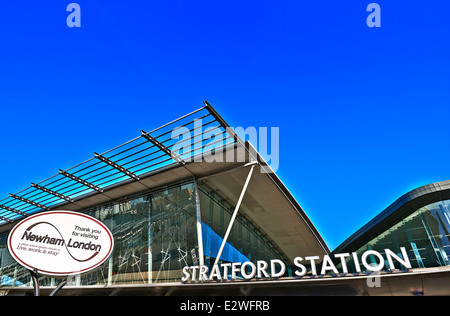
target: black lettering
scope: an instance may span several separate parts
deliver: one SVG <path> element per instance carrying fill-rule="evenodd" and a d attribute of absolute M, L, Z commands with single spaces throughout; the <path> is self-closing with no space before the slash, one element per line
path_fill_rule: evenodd
<path fill-rule="evenodd" d="M 94 244 L 91 242 L 85 243 L 76 241 L 72 242 L 72 239 L 69 239 L 67 246 L 68 247 L 79 249 L 89 250 L 99 252 L 101 249 L 101 245 Z"/>
<path fill-rule="evenodd" d="M 30 231 L 28 235 L 27 234 L 28 231 L 25 231 L 24 234 L 21 239 L 23 240 L 25 238 L 26 240 L 30 240 L 32 234 Z"/>

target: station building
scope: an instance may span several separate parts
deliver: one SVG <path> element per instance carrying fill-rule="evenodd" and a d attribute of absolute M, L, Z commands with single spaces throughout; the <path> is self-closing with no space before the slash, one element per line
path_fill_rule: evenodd
<path fill-rule="evenodd" d="M 375 250 L 381 253 L 387 248 L 397 250 L 401 247 L 406 247 L 412 268 L 419 270 L 433 267 L 435 271 L 439 266 L 444 271 L 450 264 L 449 258 L 450 252 L 450 181 L 447 180 L 422 186 L 407 193 L 402 196 L 351 236 L 335 249 L 332 253 L 353 252 L 360 253 L 367 250 Z"/>
<path fill-rule="evenodd" d="M 295 198 L 251 144 L 242 140 L 211 105 L 205 101 L 205 106 L 151 131 L 142 131 L 138 137 L 101 154 L 96 153 L 88 160 L 54 175 L 0 201 L 0 293 L 10 295 L 32 295 L 33 289 L 29 271 L 14 261 L 7 248 L 8 233 L 19 221 L 32 214 L 50 210 L 67 210 L 85 213 L 102 221 L 113 233 L 115 246 L 112 256 L 106 264 L 93 272 L 73 278 L 61 291 L 60 295 L 408 295 L 448 295 L 450 230 L 450 180 L 428 185 L 405 194 L 331 252 L 321 236 Z M 275 278 L 248 279 L 240 277 L 213 282 L 182 282 L 186 267 L 205 266 L 212 269 L 215 264 L 229 265 L 229 275 L 233 264 L 251 262 L 251 267 L 275 260 L 281 261 L 286 269 Z M 386 249 L 402 258 L 406 251 L 411 268 L 396 263 L 395 269 L 388 265 L 375 276 L 351 255 L 345 256 L 345 272 L 336 254 L 360 254 L 369 250 L 386 258 Z M 331 268 L 324 274 L 312 273 L 313 263 L 320 272 L 321 259 L 333 258 L 338 274 Z M 43 293 L 50 292 L 61 280 L 40 275 L 39 282 Z M 299 277 L 297 259 L 315 256 L 318 262 L 304 260 L 305 273 Z M 263 267 L 268 275 L 278 273 L 272 264 Z M 366 258 L 382 265 L 376 256 L 370 255 Z M 369 283 L 376 276 L 381 283 Z"/>

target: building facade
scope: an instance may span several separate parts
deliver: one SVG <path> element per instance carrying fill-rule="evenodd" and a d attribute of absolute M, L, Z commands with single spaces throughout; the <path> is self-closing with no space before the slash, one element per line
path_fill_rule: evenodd
<path fill-rule="evenodd" d="M 213 108 L 205 101 L 205 106 L 150 132 L 142 131 L 140 136 L 102 154 L 95 153 L 94 157 L 70 169 L 60 170 L 58 174 L 0 201 L 0 264 L 1 286 L 10 290 L 33 287 L 29 271 L 17 263 L 10 255 L 6 243 L 9 232 L 21 219 L 38 212 L 59 209 L 81 212 L 97 218 L 112 231 L 115 244 L 112 256 L 106 264 L 92 273 L 75 277 L 68 285 L 82 290 L 101 286 L 113 288 L 181 283 L 183 266 L 211 266 L 215 263 L 256 262 L 278 258 L 291 267 L 296 254 L 300 252 L 324 254 L 329 253 L 329 249 L 303 210 L 280 180 L 251 145 L 241 140 Z M 61 280 L 40 275 L 39 283 L 42 288 L 56 286 Z M 244 186 L 247 178 L 250 185 Z M 220 260 L 215 261 L 220 251 Z"/>
<path fill-rule="evenodd" d="M 351 236 L 333 251 L 337 253 L 341 252 L 354 251 L 360 253 L 367 250 L 375 250 L 381 253 L 387 248 L 400 253 L 400 247 L 408 248 L 408 256 L 413 268 L 424 268 L 445 267 L 450 265 L 449 257 L 450 251 L 450 181 L 443 181 L 420 187 L 407 193 L 401 197 L 380 214 Z"/>
<path fill-rule="evenodd" d="M 11 295 L 32 295 L 33 279 L 29 271 L 14 260 L 6 247 L 10 230 L 21 220 L 33 214 L 54 210 L 65 210 L 83 213 L 96 218 L 109 228 L 114 238 L 114 249 L 110 258 L 102 267 L 90 273 L 71 278 L 60 295 L 119 295 L 123 294 L 158 295 L 365 295 L 450 294 L 447 284 L 450 279 L 450 181 L 435 183 L 413 190 L 400 198 L 331 252 L 315 227 L 299 204 L 266 162 L 250 143 L 242 140 L 209 103 L 205 102 L 205 106 L 149 132 L 141 131 L 141 135 L 104 153 L 94 153 L 93 157 L 69 169 L 59 171 L 56 175 L 0 200 L 0 293 Z M 182 282 L 187 267 L 204 267 L 212 271 L 216 265 L 226 266 L 220 281 L 198 282 Z M 63 280 L 40 275 L 38 280 L 44 294 L 49 292 Z M 384 267 L 379 275 L 385 286 L 370 286 L 373 275 L 370 264 Z M 250 268 L 264 272 L 260 278 Z M 286 269 L 279 273 L 280 261 Z M 398 256 L 394 266 L 391 256 Z M 234 269 L 245 265 L 248 270 Z"/>

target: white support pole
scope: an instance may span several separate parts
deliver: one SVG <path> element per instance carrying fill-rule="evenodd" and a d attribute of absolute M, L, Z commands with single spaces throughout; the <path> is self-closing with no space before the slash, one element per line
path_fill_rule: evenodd
<path fill-rule="evenodd" d="M 237 203 L 233 214 L 224 237 L 220 248 L 214 263 L 214 265 L 217 265 L 222 253 L 224 247 L 227 241 L 228 237 L 230 233 L 236 217 L 242 201 L 248 185 L 252 175 L 255 165 L 256 164 L 252 164 L 248 175 L 241 193 Z"/>
<path fill-rule="evenodd" d="M 152 246 L 152 220 L 151 213 L 149 210 L 148 217 L 148 269 L 147 267 L 148 273 L 148 283 L 151 284 L 153 283 L 153 265 Z"/>
<path fill-rule="evenodd" d="M 202 266 L 204 265 L 204 259 L 203 242 L 202 231 L 201 220 L 200 199 L 198 189 L 197 181 L 195 181 L 195 190 L 196 206 L 197 224 L 196 222 L 197 230 L 198 251 L 199 253 L 199 265 Z"/>

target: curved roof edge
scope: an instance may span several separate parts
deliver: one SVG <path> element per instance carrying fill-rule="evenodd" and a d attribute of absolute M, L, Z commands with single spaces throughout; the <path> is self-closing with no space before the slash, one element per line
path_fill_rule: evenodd
<path fill-rule="evenodd" d="M 428 184 L 415 189 L 403 195 L 379 214 L 362 227 L 348 238 L 335 249 L 332 253 L 339 253 L 353 251 L 359 248 L 392 226 L 392 224 L 400 221 L 422 207 L 443 200 L 450 199 L 450 180 Z"/>
<path fill-rule="evenodd" d="M 19 221 L 25 217 L 35 213 L 62 207 L 70 211 L 82 211 L 95 206 L 115 201 L 131 195 L 149 191 L 175 182 L 193 178 L 200 179 L 211 178 L 232 174 L 235 178 L 221 184 L 222 190 L 231 193 L 231 197 L 238 196 L 242 190 L 241 178 L 246 176 L 247 171 L 242 169 L 248 162 L 257 162 L 264 172 L 253 175 L 252 183 L 242 204 L 256 207 L 248 217 L 261 226 L 272 240 L 276 238 L 281 250 L 291 259 L 305 251 L 306 255 L 324 253 L 329 255 L 330 251 L 322 237 L 302 208 L 288 189 L 250 142 L 244 142 L 206 100 L 205 106 L 149 132 L 141 131 L 141 135 L 101 154 L 95 153 L 93 157 L 69 169 L 59 170 L 58 174 L 38 183 L 32 183 L 30 187 L 0 201 L 0 233 L 8 231 Z M 178 144 L 172 137 L 172 131 L 181 127 L 187 128 L 182 133 L 194 138 L 194 142 L 187 152 L 180 153 L 173 149 Z M 200 129 L 202 134 L 205 125 L 219 130 L 224 139 L 211 141 L 209 137 L 202 137 L 198 142 L 195 138 L 200 134 L 195 130 Z M 219 143 L 214 149 L 214 155 L 223 154 L 223 159 L 207 159 L 212 153 L 210 145 Z M 236 151 L 242 147 L 246 158 L 241 162 Z M 255 211 L 263 201 L 267 208 L 267 212 Z M 227 161 L 229 152 L 233 158 Z"/>
<path fill-rule="evenodd" d="M 252 147 L 252 151 L 257 153 L 257 159 L 260 163 L 261 167 L 265 169 L 264 173 L 265 173 L 278 188 L 296 211 L 300 217 L 308 227 L 326 254 L 330 254 L 330 249 L 321 235 L 302 207 L 276 173 L 275 173 L 267 162 L 254 147 L 250 142 L 246 141 L 245 143 Z"/>
<path fill-rule="evenodd" d="M 264 158 L 249 141 L 244 141 L 232 130 L 230 131 L 230 127 L 222 117 L 214 109 L 206 100 L 204 103 L 214 114 L 215 119 L 220 122 L 228 131 L 232 133 L 234 138 L 236 141 L 236 146 L 243 146 L 247 151 L 249 161 L 257 161 L 262 169 L 264 169 L 263 173 L 266 174 L 271 181 L 278 189 L 296 212 L 296 213 L 308 228 L 310 233 L 313 235 L 317 243 L 325 254 L 329 254 L 330 250 L 324 239 L 293 195 L 288 189 Z"/>
<path fill-rule="evenodd" d="M 276 186 L 277 185 L 280 191 L 285 195 L 286 199 L 290 202 L 293 207 L 298 213 L 298 214 L 309 228 L 311 232 L 315 237 L 317 241 L 322 247 L 325 253 L 328 254 L 330 253 L 330 249 L 321 235 L 311 220 L 303 209 L 293 195 L 286 186 L 281 180 L 276 173 L 272 172 L 267 174 Z"/>

